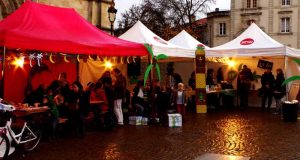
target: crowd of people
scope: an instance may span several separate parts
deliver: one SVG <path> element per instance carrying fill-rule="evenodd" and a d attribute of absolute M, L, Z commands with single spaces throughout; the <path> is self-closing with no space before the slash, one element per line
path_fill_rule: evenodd
<path fill-rule="evenodd" d="M 274 113 L 276 113 L 276 114 L 281 112 L 281 99 L 285 96 L 286 92 L 286 86 L 282 85 L 285 80 L 284 74 L 282 70 L 283 69 L 278 68 L 276 71 L 276 79 L 274 76 L 271 69 L 266 69 L 262 76 L 260 81 L 261 83 L 261 87 L 259 90 L 259 95 L 261 98 L 261 111 L 265 112 L 266 108 L 268 112 L 270 112 L 272 103 L 274 97 L 276 104 L 276 109 Z M 250 69 L 245 65 L 244 64 L 243 68 L 239 74 L 238 85 L 239 83 L 240 98 L 241 106 L 246 107 L 248 107 L 248 94 L 251 87 L 251 81 L 253 81 L 253 75 Z M 266 106 L 266 102 L 268 99 L 267 108 Z"/>
<path fill-rule="evenodd" d="M 281 99 L 285 96 L 286 92 L 286 86 L 281 84 L 285 81 L 284 72 L 280 68 L 276 70 L 276 79 L 274 76 L 271 69 L 266 69 L 261 78 L 261 87 L 259 90 L 259 95 L 261 98 L 261 111 L 266 111 L 264 110 L 270 111 L 271 105 L 274 97 L 276 104 L 276 108 L 275 113 L 280 113 L 281 109 Z M 243 65 L 241 70 L 237 76 L 237 87 L 239 98 L 239 105 L 242 109 L 246 109 L 248 106 L 248 101 L 249 91 L 251 90 L 252 84 L 254 80 L 254 76 L 251 70 L 246 66 L 248 65 Z M 206 81 L 206 85 L 213 86 L 217 84 L 223 83 L 224 79 L 222 67 L 218 69 L 216 77 L 217 79 L 217 83 L 214 77 L 214 69 L 208 69 L 207 74 Z M 215 105 L 216 101 L 214 100 L 216 99 L 215 95 L 208 95 L 208 104 Z M 266 107 L 266 101 L 268 102 Z"/>
<path fill-rule="evenodd" d="M 50 108 L 49 121 L 47 126 L 51 126 L 48 133 L 55 135 L 56 129 L 60 118 L 67 119 L 69 130 L 82 138 L 85 133 L 85 118 L 91 113 L 93 113 L 97 126 L 111 127 L 114 126 L 123 126 L 124 122 L 128 121 L 128 115 L 135 116 L 141 116 L 153 118 L 159 118 L 161 123 L 167 123 L 167 113 L 173 111 L 181 114 L 185 122 L 185 113 L 188 105 L 195 106 L 195 96 L 188 95 L 180 75 L 174 72 L 174 68 L 169 68 L 163 83 L 154 79 L 151 84 L 149 80 L 144 86 L 144 80 L 138 81 L 132 91 L 129 92 L 126 78 L 117 67 L 111 71 L 105 71 L 98 81 L 88 83 L 86 89 L 78 80 L 70 84 L 67 80 L 67 74 L 63 72 L 58 75 L 57 79 L 52 82 L 48 87 L 42 84 L 35 91 L 27 91 L 24 103 L 31 105 L 38 103 L 42 106 L 47 106 Z M 261 78 L 261 82 L 262 86 L 259 93 L 261 97 L 261 110 L 265 110 L 266 101 L 268 100 L 267 107 L 267 111 L 269 111 L 272 103 L 273 96 L 276 101 L 276 112 L 280 112 L 281 104 L 281 100 L 285 94 L 285 86 L 281 85 L 285 78 L 282 69 L 276 69 L 277 75 L 275 79 L 270 69 L 267 69 Z M 237 76 L 237 84 L 240 101 L 239 105 L 243 108 L 248 108 L 248 95 L 251 88 L 251 83 L 254 79 L 251 71 L 245 64 Z M 219 68 L 215 80 L 214 69 L 208 69 L 206 79 L 207 86 L 211 86 L 224 83 L 224 77 L 222 68 Z M 207 99 L 208 105 L 218 105 L 214 94 L 208 94 Z M 190 89 L 195 90 L 195 72 L 192 73 L 188 83 Z M 99 118 L 102 112 L 105 116 L 104 120 Z M 92 103 L 90 102 L 103 102 L 101 103 Z M 124 110 L 128 113 L 123 113 Z"/>
<path fill-rule="evenodd" d="M 119 126 L 123 126 L 127 117 L 123 110 L 129 110 L 131 116 L 141 116 L 153 118 L 159 117 L 161 123 L 167 123 L 167 112 L 171 110 L 182 114 L 184 121 L 186 107 L 188 103 L 188 98 L 186 94 L 182 80 L 179 74 L 174 73 L 174 69 L 170 69 L 167 74 L 164 83 L 154 80 L 154 82 L 147 81 L 146 85 L 144 87 L 144 81 L 140 80 L 131 92 L 127 88 L 126 79 L 119 69 L 116 68 L 111 71 L 105 71 L 97 82 L 88 82 L 86 89 L 78 80 L 70 84 L 67 80 L 67 74 L 64 72 L 59 74 L 56 80 L 55 80 L 47 87 L 42 84 L 34 91 L 26 91 L 26 96 L 23 102 L 32 105 L 39 103 L 39 106 L 47 106 L 50 108 L 49 121 L 47 126 L 50 126 L 48 133 L 56 134 L 57 126 L 58 123 L 61 118 L 67 119 L 68 127 L 68 131 L 80 137 L 83 137 L 85 133 L 85 118 L 91 113 L 93 113 L 96 122 L 96 126 L 101 125 L 106 127 Z M 193 72 L 189 81 L 190 87 L 195 89 L 195 73 Z M 103 113 L 105 114 L 104 122 L 98 117 Z M 103 102 L 101 103 L 95 103 L 92 102 Z"/>

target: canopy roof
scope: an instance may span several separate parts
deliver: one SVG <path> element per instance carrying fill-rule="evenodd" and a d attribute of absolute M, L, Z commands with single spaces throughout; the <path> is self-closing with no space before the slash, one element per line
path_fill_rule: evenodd
<path fill-rule="evenodd" d="M 200 44 L 205 46 L 206 50 L 207 49 L 210 47 L 206 46 L 202 43 L 197 40 L 187 32 L 184 30 L 182 30 L 182 31 L 170 40 L 168 41 L 171 42 L 173 44 L 180 46 L 184 48 L 193 49 L 195 50 L 198 45 Z"/>
<path fill-rule="evenodd" d="M 44 5 L 32 2 L 27 0 L 19 9 L 0 22 L 0 46 L 5 46 L 9 48 L 18 48 L 30 50 L 37 50 L 51 52 L 61 52 L 79 54 L 95 54 L 103 56 L 142 56 L 148 54 L 146 49 L 143 45 L 123 40 L 109 35 L 105 32 L 98 29 L 78 14 L 74 9 L 62 8 Z"/>
<path fill-rule="evenodd" d="M 160 37 L 147 28 L 142 22 L 138 21 L 137 23 L 126 32 L 122 35 L 119 38 L 130 41 L 140 43 L 147 43 L 152 46 L 153 51 L 155 56 L 162 53 L 170 57 L 193 58 L 195 57 L 195 50 L 197 49 L 192 49 L 184 48 L 180 47 L 169 42 L 164 40 Z"/>
<path fill-rule="evenodd" d="M 254 23 L 252 23 L 241 35 L 229 42 L 219 46 L 213 48 L 207 49 L 206 54 L 207 52 L 206 56 L 211 57 L 242 57 L 263 56 L 285 56 L 300 57 L 300 52 L 296 49 L 291 48 L 284 45 L 280 43 L 273 39 L 264 32 Z"/>

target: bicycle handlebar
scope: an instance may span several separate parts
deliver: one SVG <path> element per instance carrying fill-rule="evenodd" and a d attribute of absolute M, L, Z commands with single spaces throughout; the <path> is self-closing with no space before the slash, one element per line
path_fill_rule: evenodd
<path fill-rule="evenodd" d="M 15 110 L 15 107 L 12 105 L 10 105 L 4 104 L 0 102 L 0 111 L 7 111 L 11 112 Z"/>

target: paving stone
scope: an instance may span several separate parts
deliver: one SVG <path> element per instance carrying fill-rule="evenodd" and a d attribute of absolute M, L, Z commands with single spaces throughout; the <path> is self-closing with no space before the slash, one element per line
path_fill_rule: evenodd
<path fill-rule="evenodd" d="M 35 151 L 28 153 L 24 159 L 19 151 L 13 155 L 12 160 L 193 160 L 207 153 L 213 153 L 234 156 L 251 157 L 251 160 L 291 160 L 300 159 L 300 122 L 292 123 L 283 122 L 280 116 L 269 113 L 262 113 L 258 110 L 249 109 L 245 111 L 223 110 L 212 113 L 204 114 L 187 114 L 186 121 L 181 128 L 170 128 L 166 126 L 155 125 L 151 126 L 131 126 L 117 127 L 110 131 L 89 131 L 84 139 L 79 139 L 72 137 L 62 138 L 48 142 L 42 142 Z"/>
<path fill-rule="evenodd" d="M 250 157 L 235 156 L 229 155 L 216 154 L 212 153 L 207 153 L 195 159 L 196 160 L 250 160 Z"/>

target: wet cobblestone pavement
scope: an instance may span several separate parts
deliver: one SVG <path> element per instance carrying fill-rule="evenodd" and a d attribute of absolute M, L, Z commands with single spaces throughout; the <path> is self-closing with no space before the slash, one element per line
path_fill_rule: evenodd
<path fill-rule="evenodd" d="M 274 115 L 270 113 L 262 113 L 257 110 L 248 110 L 243 112 L 237 111 L 223 111 L 206 114 L 188 114 L 187 119 L 182 128 L 170 128 L 163 126 L 127 126 L 115 128 L 110 131 L 90 131 L 84 139 L 70 138 L 63 138 L 47 142 L 42 142 L 35 151 L 26 155 L 24 159 L 20 154 L 16 154 L 11 158 L 26 160 L 118 160 L 193 160 L 205 153 L 214 153 L 230 155 L 249 156 L 253 160 L 293 160 L 300 159 L 300 122 L 296 123 L 288 123 L 281 120 L 279 115 Z"/>

